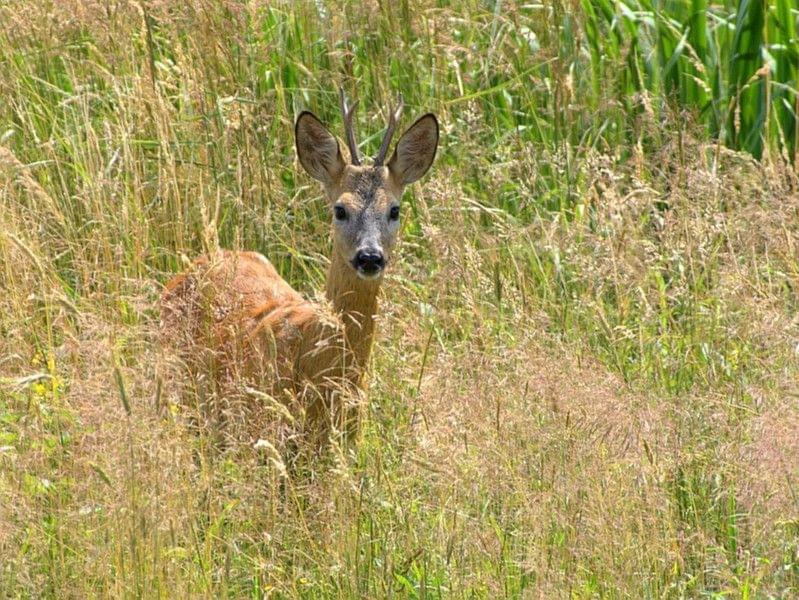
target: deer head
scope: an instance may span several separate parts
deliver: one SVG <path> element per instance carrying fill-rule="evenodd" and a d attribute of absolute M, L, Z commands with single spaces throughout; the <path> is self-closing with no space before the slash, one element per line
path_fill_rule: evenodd
<path fill-rule="evenodd" d="M 400 220 L 400 200 L 405 186 L 419 179 L 427 172 L 435 157 L 439 134 L 436 117 L 430 113 L 421 117 L 402 134 L 390 160 L 384 165 L 385 158 L 403 108 L 401 95 L 395 110 L 391 113 L 388 126 L 373 165 L 361 165 L 353 125 L 353 115 L 357 102 L 348 107 L 344 93 L 340 89 L 340 101 L 350 158 L 349 164 L 344 160 L 337 139 L 314 114 L 306 111 L 300 114 L 295 125 L 296 150 L 301 164 L 309 175 L 322 183 L 332 211 L 333 251 L 348 264 L 361 279 L 371 280 L 380 278 L 391 257 L 391 252 L 396 242 Z"/>

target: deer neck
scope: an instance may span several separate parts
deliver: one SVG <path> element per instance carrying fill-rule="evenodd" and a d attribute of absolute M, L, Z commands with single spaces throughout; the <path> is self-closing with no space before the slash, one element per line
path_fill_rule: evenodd
<path fill-rule="evenodd" d="M 334 250 L 327 278 L 326 295 L 343 322 L 348 346 L 360 368 L 365 369 L 370 355 L 375 327 L 375 319 L 378 307 L 378 296 L 381 280 L 364 280 L 358 277 L 352 268 L 340 254 Z"/>

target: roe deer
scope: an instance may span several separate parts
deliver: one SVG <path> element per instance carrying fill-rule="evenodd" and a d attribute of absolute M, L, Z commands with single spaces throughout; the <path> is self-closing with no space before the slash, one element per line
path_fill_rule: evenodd
<path fill-rule="evenodd" d="M 332 254 L 326 282 L 326 302 L 309 302 L 283 280 L 269 261 L 259 253 L 223 251 L 196 261 L 192 268 L 168 282 L 162 298 L 162 325 L 170 335 L 180 334 L 189 354 L 211 353 L 228 374 L 232 370 L 260 380 L 265 389 L 305 417 L 306 427 L 325 433 L 331 416 L 342 416 L 341 393 L 358 392 L 371 350 L 381 281 L 399 232 L 400 202 L 404 187 L 424 176 L 434 160 L 440 132 L 434 114 L 423 115 L 401 136 L 390 160 L 384 164 L 387 152 L 402 111 L 402 96 L 391 117 L 373 166 L 361 165 L 352 120 L 357 101 L 349 108 L 342 89 L 340 100 L 351 163 L 344 161 L 337 139 L 313 113 L 302 111 L 295 123 L 296 155 L 307 173 L 322 183 L 332 214 Z"/>

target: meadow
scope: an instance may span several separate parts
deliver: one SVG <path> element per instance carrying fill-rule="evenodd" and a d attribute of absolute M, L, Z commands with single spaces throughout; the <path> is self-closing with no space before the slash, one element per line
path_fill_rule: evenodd
<path fill-rule="evenodd" d="M 799 47 L 799 12 L 792 0 L 557 0 L 540 3 L 478 0 L 317 1 L 7 0 L 0 2 L 0 598 L 793 598 L 799 596 Z M 364 156 L 374 155 L 398 91 L 406 102 L 403 128 L 424 112 L 436 112 L 442 127 L 438 156 L 429 174 L 405 192 L 398 257 L 387 276 L 359 439 L 335 444 L 298 474 L 268 442 L 216 447 L 212 438 L 191 429 L 187 413 L 202 393 L 173 363 L 160 341 L 158 299 L 165 282 L 193 258 L 218 246 L 263 252 L 292 285 L 310 298 L 320 295 L 328 262 L 330 209 L 294 156 L 293 122 L 300 110 L 311 109 L 341 137 L 338 85 L 360 102 L 357 121 Z"/>

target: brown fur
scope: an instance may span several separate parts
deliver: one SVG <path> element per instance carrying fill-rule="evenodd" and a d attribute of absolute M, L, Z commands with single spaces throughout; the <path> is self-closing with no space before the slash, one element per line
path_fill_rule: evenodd
<path fill-rule="evenodd" d="M 162 322 L 165 332 L 182 332 L 177 341 L 192 365 L 218 365 L 226 386 L 234 381 L 251 385 L 267 384 L 264 391 L 285 402 L 296 405 L 295 418 L 302 413 L 318 427 L 320 420 L 328 417 L 333 400 L 343 393 L 355 393 L 360 382 L 371 345 L 372 315 L 336 313 L 330 305 L 308 302 L 286 283 L 267 260 L 258 253 L 222 251 L 215 257 L 198 259 L 190 271 L 177 276 L 168 283 L 162 298 Z M 368 341 L 353 331 L 347 336 L 345 322 L 354 327 L 365 321 L 370 324 Z M 371 300 L 355 304 L 376 308 L 376 288 Z M 349 349 L 358 347 L 358 356 Z"/>

